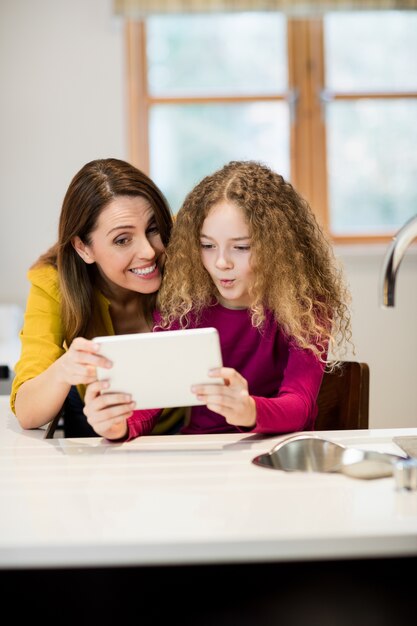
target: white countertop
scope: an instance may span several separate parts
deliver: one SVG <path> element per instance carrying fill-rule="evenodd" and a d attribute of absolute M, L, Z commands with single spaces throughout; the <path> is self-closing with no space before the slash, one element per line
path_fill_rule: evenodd
<path fill-rule="evenodd" d="M 10 411 L 7 397 L 0 397 L 0 463 L 1 469 L 0 568 L 231 563 L 417 555 L 417 492 L 397 492 L 392 477 L 369 480 L 354 479 L 343 475 L 276 471 L 255 466 L 251 461 L 256 455 L 269 450 L 281 437 L 261 439 L 253 435 L 147 436 L 125 444 L 111 444 L 100 438 L 44 440 L 42 430 L 23 431 Z M 417 435 L 417 428 L 315 433 L 345 445 L 405 455 L 391 440 L 395 435 Z"/>

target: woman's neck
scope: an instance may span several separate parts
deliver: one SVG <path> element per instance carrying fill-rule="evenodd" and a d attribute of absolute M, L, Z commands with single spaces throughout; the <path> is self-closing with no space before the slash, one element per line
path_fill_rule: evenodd
<path fill-rule="evenodd" d="M 135 294 L 137 298 L 132 298 L 124 302 L 110 300 L 110 306 L 109 310 L 112 320 L 115 334 L 127 334 L 152 331 L 152 321 L 146 317 L 143 296 L 142 294 Z"/>
<path fill-rule="evenodd" d="M 152 321 L 149 317 L 148 310 L 149 312 L 148 300 L 153 294 L 142 294 L 118 286 L 107 281 L 97 272 L 96 281 L 96 286 L 109 302 L 109 310 L 115 334 L 128 334 L 142 332 L 150 332 L 152 329 Z"/>

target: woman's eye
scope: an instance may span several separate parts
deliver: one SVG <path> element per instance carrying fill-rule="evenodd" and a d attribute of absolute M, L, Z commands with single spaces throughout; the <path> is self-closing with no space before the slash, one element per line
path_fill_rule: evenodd
<path fill-rule="evenodd" d="M 235 249 L 239 251 L 248 251 L 250 250 L 250 246 L 248 245 L 244 245 L 246 246 L 236 246 Z"/>
<path fill-rule="evenodd" d="M 155 225 L 153 225 L 148 228 L 146 232 L 148 236 L 149 235 L 154 235 L 159 234 L 159 228 Z"/>
<path fill-rule="evenodd" d="M 130 238 L 126 237 L 121 237 L 117 239 L 113 242 L 118 246 L 122 246 L 126 244 L 130 241 Z"/>
<path fill-rule="evenodd" d="M 205 243 L 201 242 L 200 244 L 202 249 L 212 249 L 214 247 L 213 244 Z"/>

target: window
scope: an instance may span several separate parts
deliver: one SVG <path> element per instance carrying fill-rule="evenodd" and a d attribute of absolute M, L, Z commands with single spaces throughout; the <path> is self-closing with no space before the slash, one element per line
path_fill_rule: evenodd
<path fill-rule="evenodd" d="M 288 19 L 278 12 L 156 16 L 141 22 L 129 22 L 127 26 L 129 98 L 129 133 L 132 162 L 148 172 L 166 194 L 174 212 L 178 210 L 187 192 L 204 176 L 232 159 L 255 159 L 265 162 L 288 178 L 309 201 L 318 218 L 336 241 L 384 241 L 417 212 L 417 40 L 417 12 L 362 12 L 330 13 L 319 19 Z"/>

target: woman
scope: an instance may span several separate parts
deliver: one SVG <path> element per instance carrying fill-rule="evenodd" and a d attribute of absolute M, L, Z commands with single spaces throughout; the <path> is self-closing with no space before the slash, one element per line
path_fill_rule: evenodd
<path fill-rule="evenodd" d="M 60 216 L 58 242 L 30 268 L 28 275 L 31 285 L 21 334 L 21 355 L 16 365 L 11 396 L 11 407 L 23 428 L 35 428 L 49 423 L 65 404 L 64 436 L 94 436 L 95 432 L 88 424 L 83 413 L 85 385 L 96 380 L 96 366 L 112 366 L 99 353 L 99 349 L 91 340 L 94 336 L 152 331 L 152 318 L 157 292 L 160 287 L 165 259 L 165 249 L 171 233 L 172 217 L 167 203 L 162 193 L 146 175 L 125 161 L 111 158 L 88 162 L 73 178 L 65 195 Z M 182 419 L 182 410 L 172 409 L 164 412 L 155 432 L 170 432 Z"/>

